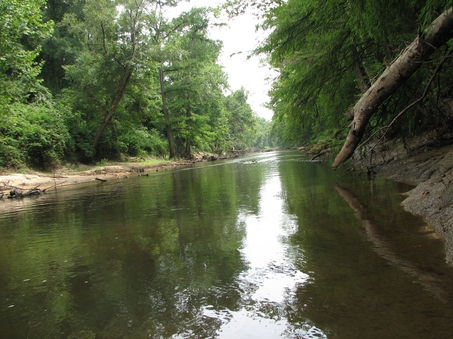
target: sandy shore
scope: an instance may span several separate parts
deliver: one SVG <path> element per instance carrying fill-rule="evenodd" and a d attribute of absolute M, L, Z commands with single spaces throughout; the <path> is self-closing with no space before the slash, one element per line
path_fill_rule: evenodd
<path fill-rule="evenodd" d="M 74 170 L 66 168 L 57 169 L 54 173 L 47 173 L 31 172 L 22 174 L 18 173 L 6 173 L 0 174 L 0 191 L 9 194 L 9 191 L 16 188 L 24 192 L 36 188 L 43 190 L 57 186 L 69 185 L 98 180 L 116 180 L 128 178 L 129 176 L 146 174 L 146 172 L 153 172 L 171 169 L 178 167 L 192 165 L 191 161 L 177 161 L 173 162 L 164 162 L 153 165 L 145 165 L 138 163 L 123 163 L 114 165 L 90 167 L 86 166 L 81 170 Z"/>

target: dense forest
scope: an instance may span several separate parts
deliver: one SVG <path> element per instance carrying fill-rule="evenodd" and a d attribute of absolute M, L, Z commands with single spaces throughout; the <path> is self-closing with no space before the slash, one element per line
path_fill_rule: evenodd
<path fill-rule="evenodd" d="M 50 168 L 59 164 L 120 159 L 130 156 L 141 157 L 149 155 L 174 158 L 191 157 L 193 153 L 203 151 L 220 153 L 233 149 L 238 150 L 269 145 L 268 136 L 269 123 L 257 117 L 247 102 L 248 92 L 244 89 L 229 91 L 228 79 L 218 60 L 222 46 L 221 42 L 210 39 L 208 35 L 210 13 L 214 10 L 207 8 L 196 8 L 170 19 L 166 17 L 166 9 L 177 5 L 179 1 L 125 0 L 0 0 L 0 116 L 0 167 L 15 169 L 24 166 L 41 169 Z"/>
<path fill-rule="evenodd" d="M 259 51 L 269 53 L 271 63 L 280 73 L 273 86 L 270 106 L 274 112 L 273 131 L 280 139 L 280 144 L 286 145 L 318 143 L 320 148 L 331 148 L 337 152 L 342 148 L 333 165 L 334 169 L 352 156 L 356 150 L 369 157 L 384 140 L 398 138 L 409 145 L 411 136 L 437 140 L 451 139 L 453 116 L 453 96 L 452 57 L 453 17 L 451 1 L 433 0 L 422 1 L 416 0 L 391 1 L 387 0 L 290 0 L 286 1 L 249 2 L 233 1 L 229 4 L 239 12 L 249 5 L 264 8 L 265 28 L 272 32 Z"/>
<path fill-rule="evenodd" d="M 66 163 L 91 162 L 149 155 L 173 158 L 189 158 L 196 152 L 222 153 L 230 150 L 272 147 L 286 147 L 314 144 L 339 151 L 344 142 L 337 165 L 348 159 L 356 149 L 368 152 L 369 141 L 401 137 L 421 136 L 438 140 L 450 136 L 453 118 L 452 41 L 453 15 L 450 1 L 328 0 L 234 0 L 226 1 L 221 9 L 195 8 L 174 18 L 166 17 L 166 9 L 176 6 L 181 0 L 0 0 L 0 167 L 14 169 L 26 166 L 45 170 Z M 262 20 L 261 28 L 271 33 L 256 51 L 279 73 L 271 89 L 269 106 L 275 114 L 272 123 L 256 116 L 247 101 L 248 92 L 244 89 L 230 91 L 226 73 L 218 62 L 223 43 L 209 38 L 211 14 L 220 10 L 232 15 L 239 15 L 250 6 Z M 410 70 L 401 69 L 402 63 L 411 64 Z"/>

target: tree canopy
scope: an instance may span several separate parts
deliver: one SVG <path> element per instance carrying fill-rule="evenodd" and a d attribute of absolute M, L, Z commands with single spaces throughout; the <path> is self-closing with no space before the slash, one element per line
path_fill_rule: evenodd
<path fill-rule="evenodd" d="M 0 38 L 0 100 L 2 119 L 0 126 L 0 166 L 14 168 L 26 165 L 39 168 L 49 168 L 65 162 L 86 162 L 148 155 L 191 158 L 193 152 L 219 152 L 253 147 L 257 141 L 258 118 L 246 101 L 247 92 L 243 89 L 233 93 L 229 87 L 227 75 L 218 61 L 223 44 L 209 37 L 212 8 L 194 8 L 173 18 L 166 17 L 167 8 L 176 6 L 180 1 L 130 0 L 50 0 L 30 1 L 0 0 L 1 25 Z M 239 126 L 235 119 L 239 119 L 248 125 Z"/>
<path fill-rule="evenodd" d="M 178 5 L 179 0 L 44 0 L 34 1 L 0 0 L 0 149 L 0 166 L 16 168 L 22 166 L 49 168 L 65 162 L 89 162 L 135 156 L 191 157 L 194 152 L 222 152 L 255 147 L 289 147 L 316 143 L 339 150 L 349 129 L 349 135 L 337 164 L 349 158 L 355 150 L 371 138 L 377 139 L 418 135 L 429 132 L 441 138 L 450 136 L 453 117 L 453 94 L 451 46 L 451 3 L 444 0 L 405 0 L 397 2 L 386 0 L 329 1 L 313 0 L 225 0 L 222 9 L 230 16 L 239 15 L 251 6 L 263 19 L 262 27 L 271 33 L 255 52 L 264 56 L 279 74 L 270 91 L 271 99 L 267 106 L 274 111 L 273 122 L 260 120 L 248 104 L 248 93 L 244 88 L 232 91 L 229 87 L 227 74 L 219 63 L 223 43 L 210 38 L 211 18 L 220 9 L 194 8 L 175 17 L 166 17 L 167 9 Z M 419 56 L 412 70 L 399 78 L 405 58 L 414 47 Z M 374 102 L 364 98 L 377 98 L 377 92 L 387 94 Z M 367 106 L 373 106 L 368 115 L 362 115 Z M 378 88 L 387 78 L 384 91 Z"/>
<path fill-rule="evenodd" d="M 353 108 L 357 100 L 373 86 L 381 75 L 407 50 L 413 40 L 424 39 L 432 22 L 451 6 L 451 2 L 438 0 L 424 1 L 347 1 L 289 0 L 264 13 L 265 19 L 264 27 L 271 30 L 271 34 L 259 51 L 269 54 L 271 63 L 280 74 L 271 91 L 271 106 L 275 113 L 273 130 L 287 144 L 296 145 L 323 141 L 333 147 L 338 147 L 342 141 L 333 137 L 343 135 L 349 125 L 353 133 L 358 133 L 354 128 L 358 120 L 349 121 L 357 116 Z M 452 112 L 449 103 L 452 97 L 449 50 L 450 45 L 448 36 L 430 56 L 419 60 L 418 70 L 400 82 L 398 87 L 376 107 L 376 112 L 370 119 L 366 129 L 360 132 L 368 136 L 389 137 L 415 135 L 432 129 L 440 134 L 447 133 L 446 126 L 451 126 Z M 410 114 L 395 120 L 395 116 L 423 94 L 427 88 L 427 95 L 409 110 Z M 387 74 L 389 78 L 399 75 L 399 69 Z M 435 81 L 428 80 L 435 75 Z"/>

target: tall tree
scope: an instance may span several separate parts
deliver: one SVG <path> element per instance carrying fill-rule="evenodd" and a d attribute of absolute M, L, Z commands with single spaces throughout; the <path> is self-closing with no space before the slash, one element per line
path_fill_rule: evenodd
<path fill-rule="evenodd" d="M 90 0 L 85 3 L 83 10 L 84 20 L 80 20 L 73 15 L 67 15 L 65 19 L 67 24 L 71 26 L 83 42 L 85 48 L 78 56 L 75 64 L 66 66 L 66 75 L 73 83 L 73 88 L 77 88 L 78 92 L 89 99 L 97 108 L 100 113 L 101 122 L 93 139 L 92 146 L 94 150 L 106 128 L 112 120 L 118 108 L 127 92 L 137 70 L 149 68 L 149 51 L 152 46 L 150 36 L 155 36 L 161 32 L 152 29 L 162 6 L 176 4 L 178 1 L 158 2 L 146 0 L 120 0 L 115 2 L 107 0 Z"/>
<path fill-rule="evenodd" d="M 209 22 L 208 17 L 209 9 L 201 8 L 195 8 L 174 20 L 169 27 L 173 27 L 171 34 L 165 35 L 165 42 L 161 55 L 161 63 L 160 74 L 163 105 L 163 110 L 170 149 L 170 158 L 183 153 L 185 157 L 190 157 L 192 146 L 205 146 L 214 137 L 209 122 L 209 106 L 212 100 L 218 100 L 219 94 L 227 86 L 224 74 L 217 62 L 221 47 L 220 42 L 209 39 L 208 34 Z"/>
<path fill-rule="evenodd" d="M 236 149 L 245 149 L 253 145 L 257 128 L 258 119 L 250 106 L 247 102 L 248 96 L 247 92 L 243 87 L 225 98 L 225 106 L 229 116 L 229 140 L 231 148 Z"/>
<path fill-rule="evenodd" d="M 171 102 L 172 118 L 176 134 L 184 144 L 184 156 L 190 158 L 192 145 L 201 148 L 205 148 L 215 136 L 210 123 L 210 111 L 213 106 L 213 101 L 219 100 L 222 90 L 227 87 L 226 79 L 224 74 L 217 62 L 221 47 L 221 43 L 207 38 L 208 23 L 207 10 L 199 8 L 185 14 L 185 19 L 191 24 L 179 35 L 174 37 L 168 42 L 181 52 L 167 64 L 167 94 Z"/>
<path fill-rule="evenodd" d="M 44 41 L 40 57 L 44 62 L 40 76 L 43 80 L 43 84 L 55 95 L 60 94 L 63 89 L 68 87 L 69 83 L 65 77 L 65 73 L 64 66 L 74 64 L 78 55 L 84 47 L 83 44 L 84 39 L 78 39 L 78 36 L 71 29 L 71 27 L 63 22 L 66 15 L 70 13 L 76 18 L 83 21 L 84 16 L 83 9 L 83 2 L 76 0 L 48 0 L 44 9 L 44 18 L 51 20 L 56 24 L 52 36 Z"/>
<path fill-rule="evenodd" d="M 171 20 L 166 19 L 161 11 L 157 14 L 157 19 L 152 25 L 152 31 L 156 33 L 153 36 L 153 44 L 155 48 L 149 56 L 159 64 L 158 70 L 159 76 L 160 92 L 162 103 L 162 113 L 164 118 L 165 130 L 168 142 L 170 158 L 176 158 L 176 145 L 173 133 L 172 123 L 169 110 L 167 96 L 167 72 L 172 66 L 172 61 L 180 56 L 181 50 L 176 46 L 169 43 L 173 38 L 174 35 L 177 35 L 186 27 L 187 23 L 182 16 Z"/>

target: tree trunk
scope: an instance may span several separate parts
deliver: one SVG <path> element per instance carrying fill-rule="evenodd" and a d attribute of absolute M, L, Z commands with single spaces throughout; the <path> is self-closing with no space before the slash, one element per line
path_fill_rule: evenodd
<path fill-rule="evenodd" d="M 191 141 L 190 137 L 188 137 L 186 138 L 185 153 L 185 157 L 186 159 L 190 159 L 191 157 Z"/>
<path fill-rule="evenodd" d="M 190 104 L 188 104 L 188 106 L 186 110 L 187 124 L 187 133 L 188 135 L 186 139 L 185 156 L 188 160 L 191 156 L 191 150 L 190 123 L 191 111 Z M 187 102 L 190 102 L 190 94 L 186 92 L 186 96 Z"/>
<path fill-rule="evenodd" d="M 169 144 L 170 158 L 175 158 L 176 156 L 176 149 L 170 122 L 169 114 L 166 99 L 165 87 L 164 82 L 164 73 L 163 66 L 161 66 L 159 71 L 162 102 L 162 109 L 164 116 L 166 127 L 166 131 L 167 139 Z"/>
<path fill-rule="evenodd" d="M 336 157 L 332 166 L 334 170 L 340 165 L 349 159 L 353 154 L 363 136 L 365 128 L 371 117 L 378 109 L 381 104 L 389 97 L 421 66 L 424 61 L 440 47 L 453 37 L 453 8 L 450 7 L 431 23 L 427 30 L 425 35 L 417 37 L 401 54 L 383 73 L 379 78 L 362 96 L 352 109 L 354 117 L 350 130 L 342 149 Z"/>
<path fill-rule="evenodd" d="M 122 80 L 121 79 L 121 84 L 117 92 L 114 100 L 107 113 L 104 118 L 104 120 L 95 137 L 92 146 L 93 149 L 95 149 L 106 127 L 110 122 L 115 112 L 125 93 L 129 84 L 132 74 L 132 70 L 125 70 L 125 73 Z"/>

